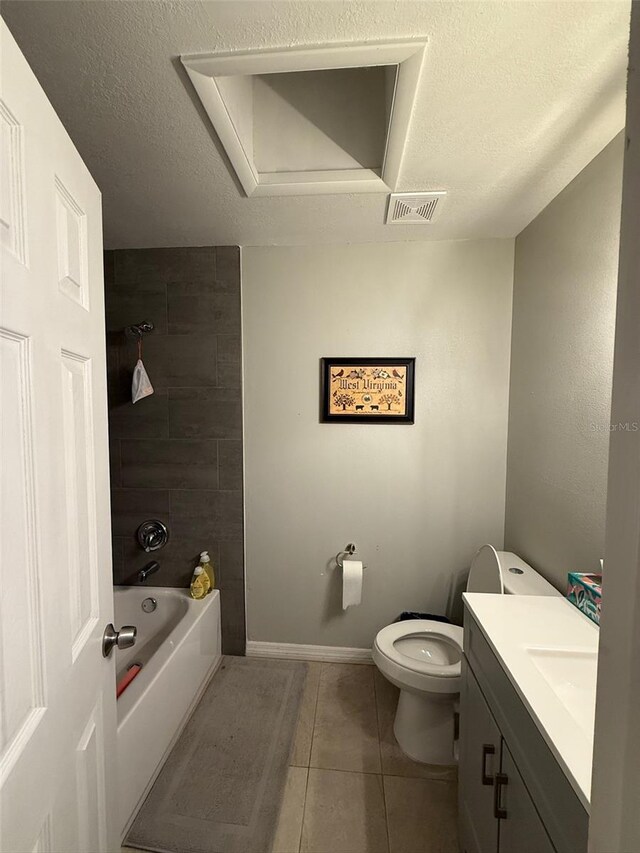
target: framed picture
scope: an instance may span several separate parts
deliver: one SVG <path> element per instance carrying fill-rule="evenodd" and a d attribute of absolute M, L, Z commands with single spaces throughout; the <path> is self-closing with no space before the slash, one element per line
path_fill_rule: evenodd
<path fill-rule="evenodd" d="M 414 378 L 415 358 L 327 358 L 321 358 L 321 421 L 327 423 L 347 422 L 414 424 Z"/>

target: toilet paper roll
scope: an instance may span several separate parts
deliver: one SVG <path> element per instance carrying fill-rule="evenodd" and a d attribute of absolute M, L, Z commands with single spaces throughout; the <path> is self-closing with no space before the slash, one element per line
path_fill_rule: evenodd
<path fill-rule="evenodd" d="M 363 565 L 361 561 L 351 560 L 343 560 L 343 611 L 352 606 L 361 604 L 363 573 Z"/>

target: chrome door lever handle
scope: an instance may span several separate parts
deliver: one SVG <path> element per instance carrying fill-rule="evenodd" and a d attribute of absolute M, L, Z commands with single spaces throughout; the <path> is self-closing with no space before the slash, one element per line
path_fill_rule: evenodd
<path fill-rule="evenodd" d="M 103 635 L 102 648 L 102 653 L 105 658 L 109 657 L 114 646 L 116 646 L 120 649 L 128 648 L 134 645 L 136 641 L 137 629 L 135 626 L 124 626 L 117 632 L 111 622 L 106 627 Z"/>

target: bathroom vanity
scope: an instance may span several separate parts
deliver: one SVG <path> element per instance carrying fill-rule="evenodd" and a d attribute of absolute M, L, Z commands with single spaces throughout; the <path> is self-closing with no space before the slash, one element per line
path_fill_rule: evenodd
<path fill-rule="evenodd" d="M 598 628 L 563 598 L 466 594 L 460 713 L 459 796 L 460 845 L 462 853 L 585 853 L 587 844 L 595 704 Z"/>

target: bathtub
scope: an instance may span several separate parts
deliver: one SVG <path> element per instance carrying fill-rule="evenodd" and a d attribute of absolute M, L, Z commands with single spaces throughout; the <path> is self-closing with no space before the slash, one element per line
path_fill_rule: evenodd
<path fill-rule="evenodd" d="M 221 660 L 220 593 L 216 589 L 202 601 L 192 600 L 187 590 L 137 586 L 114 588 L 116 626 L 135 625 L 138 630 L 136 644 L 130 649 L 116 651 L 116 669 L 118 682 L 131 663 L 142 663 L 142 669 L 117 700 L 118 724 L 117 732 L 119 825 L 124 836 L 188 718 Z M 157 609 L 149 613 L 143 611 L 142 603 L 147 597 L 157 600 Z"/>

